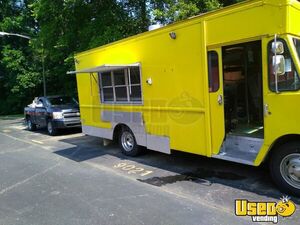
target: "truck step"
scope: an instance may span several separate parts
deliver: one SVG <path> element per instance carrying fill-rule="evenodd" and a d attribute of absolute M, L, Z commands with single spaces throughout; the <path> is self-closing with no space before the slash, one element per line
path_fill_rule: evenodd
<path fill-rule="evenodd" d="M 249 165 L 253 165 L 259 151 L 263 143 L 263 139 L 249 137 L 237 136 L 233 135 L 229 134 L 231 135 L 227 135 L 226 139 L 223 144 L 220 153 L 216 155 L 213 155 L 212 157 L 229 161 L 245 164 Z"/>

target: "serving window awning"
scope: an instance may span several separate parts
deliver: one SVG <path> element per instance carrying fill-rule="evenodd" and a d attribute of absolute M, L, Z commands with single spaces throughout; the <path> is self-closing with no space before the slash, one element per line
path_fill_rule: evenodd
<path fill-rule="evenodd" d="M 131 64 L 105 64 L 97 67 L 84 69 L 75 71 L 68 71 L 67 74 L 71 74 L 88 73 L 95 73 L 108 71 L 124 69 L 130 67 L 135 67 L 140 66 L 140 63 L 135 63 Z"/>

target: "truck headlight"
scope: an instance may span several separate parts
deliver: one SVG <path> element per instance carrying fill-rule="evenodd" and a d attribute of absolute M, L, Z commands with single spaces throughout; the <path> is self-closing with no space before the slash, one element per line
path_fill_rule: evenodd
<path fill-rule="evenodd" d="M 54 112 L 52 113 L 53 119 L 63 119 L 63 113 L 61 112 Z"/>

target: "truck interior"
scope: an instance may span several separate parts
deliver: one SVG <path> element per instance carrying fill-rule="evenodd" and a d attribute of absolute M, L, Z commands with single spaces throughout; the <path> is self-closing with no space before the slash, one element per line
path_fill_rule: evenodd
<path fill-rule="evenodd" d="M 261 43 L 260 41 L 255 41 L 241 44 L 223 47 L 222 50 L 224 93 L 225 124 L 226 134 L 257 138 L 263 138 L 264 134 L 263 125 L 263 106 L 262 83 L 262 66 Z"/>

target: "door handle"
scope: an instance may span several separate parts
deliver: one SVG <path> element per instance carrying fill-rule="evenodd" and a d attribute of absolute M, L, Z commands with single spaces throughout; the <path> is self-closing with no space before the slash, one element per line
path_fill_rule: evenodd
<path fill-rule="evenodd" d="M 223 104 L 223 96 L 220 94 L 219 93 L 217 100 L 218 104 L 221 105 Z"/>
<path fill-rule="evenodd" d="M 268 104 L 264 104 L 264 115 L 266 116 L 271 115 L 271 112 L 269 110 L 269 105 Z"/>

